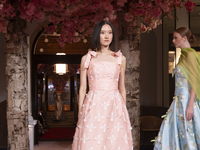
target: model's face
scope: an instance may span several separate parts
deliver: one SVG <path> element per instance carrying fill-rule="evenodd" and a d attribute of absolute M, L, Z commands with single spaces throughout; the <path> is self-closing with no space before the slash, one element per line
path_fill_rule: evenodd
<path fill-rule="evenodd" d="M 57 90 L 60 90 L 60 87 L 58 85 Z"/>
<path fill-rule="evenodd" d="M 179 33 L 175 32 L 173 34 L 173 38 L 172 42 L 173 42 L 176 48 L 181 48 L 184 43 L 186 39 L 186 37 L 182 37 Z"/>
<path fill-rule="evenodd" d="M 105 47 L 109 46 L 112 41 L 113 37 L 112 28 L 107 24 L 106 24 L 102 26 L 100 34 L 100 45 Z"/>

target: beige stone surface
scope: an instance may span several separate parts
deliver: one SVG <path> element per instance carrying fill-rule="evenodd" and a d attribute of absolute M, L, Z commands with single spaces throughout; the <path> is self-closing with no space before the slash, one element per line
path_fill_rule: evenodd
<path fill-rule="evenodd" d="M 20 31 L 26 29 L 24 21 L 20 20 L 15 20 L 8 24 L 8 32 L 5 37 L 6 37 L 6 43 L 5 56 L 6 60 L 5 71 L 6 78 L 7 100 L 7 113 L 8 135 L 8 150 L 29 150 L 29 145 L 28 122 L 28 103 L 27 80 L 27 43 L 26 38 L 27 36 L 26 31 Z"/>
<path fill-rule="evenodd" d="M 139 150 L 140 148 L 140 124 L 139 120 L 140 116 L 140 96 L 139 98 L 140 90 L 140 29 L 135 27 L 128 27 L 128 25 L 125 21 L 124 22 L 122 17 L 121 16 L 119 23 L 119 35 L 120 33 L 119 42 L 119 49 L 121 49 L 122 53 L 126 58 L 125 84 L 126 90 L 127 108 L 129 113 L 130 121 L 132 126 L 132 130 L 133 142 L 134 143 L 133 148 L 135 150 Z M 138 25 L 140 24 L 140 20 L 138 18 Z"/>

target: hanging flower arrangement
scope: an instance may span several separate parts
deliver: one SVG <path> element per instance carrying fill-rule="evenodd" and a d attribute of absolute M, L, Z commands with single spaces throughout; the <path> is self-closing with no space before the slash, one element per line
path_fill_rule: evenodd
<path fill-rule="evenodd" d="M 124 19 L 128 22 L 130 22 L 130 26 L 136 26 L 137 18 L 137 16 L 141 18 L 142 21 L 141 26 L 141 32 L 146 32 L 156 28 L 158 25 L 162 23 L 161 16 L 168 17 L 171 19 L 174 19 L 174 16 L 172 15 L 172 11 L 176 10 L 184 6 L 188 12 L 194 11 L 193 10 L 196 5 L 196 3 L 193 3 L 189 0 L 186 1 L 182 0 L 138 0 L 138 3 L 130 2 L 129 12 L 125 13 Z"/>
<path fill-rule="evenodd" d="M 174 18 L 171 14 L 173 10 L 180 9 L 183 5 L 187 11 L 193 11 L 193 9 L 196 5 L 196 3 L 193 3 L 189 0 L 124 0 L 15 0 L 1 0 L 0 5 L 0 33 L 7 33 L 7 26 L 10 20 L 18 16 L 28 22 L 33 21 L 39 22 L 48 19 L 48 21 L 53 23 L 53 25 L 44 27 L 48 33 L 55 33 L 58 29 L 61 29 L 61 34 L 57 41 L 62 47 L 66 42 L 68 43 L 86 41 L 86 37 L 91 37 L 94 25 L 100 20 L 105 19 L 109 20 L 114 23 L 118 22 L 117 21 L 117 16 L 118 12 L 122 10 L 126 10 L 126 13 L 124 13 L 124 19 L 128 22 L 130 26 L 137 27 L 137 17 L 141 18 L 143 23 L 141 25 L 141 31 L 144 32 L 151 30 L 157 27 L 161 22 L 160 18 L 163 15 L 170 18 Z"/>

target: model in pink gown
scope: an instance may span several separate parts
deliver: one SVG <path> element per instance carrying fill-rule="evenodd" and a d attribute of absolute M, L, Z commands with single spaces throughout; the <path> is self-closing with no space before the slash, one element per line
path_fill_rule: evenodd
<path fill-rule="evenodd" d="M 118 85 L 120 71 L 120 67 L 122 59 L 122 55 L 119 50 L 114 56 L 116 57 L 116 62 L 93 62 L 92 57 L 96 57 L 97 53 L 93 51 L 89 51 L 87 55 L 86 61 L 84 65 L 85 68 L 88 68 L 87 72 L 89 83 L 89 91 L 83 103 L 82 110 L 80 114 L 75 133 L 72 148 L 72 150 L 133 150 L 133 143 L 132 138 L 131 127 L 129 117 L 124 100 L 119 92 Z"/>

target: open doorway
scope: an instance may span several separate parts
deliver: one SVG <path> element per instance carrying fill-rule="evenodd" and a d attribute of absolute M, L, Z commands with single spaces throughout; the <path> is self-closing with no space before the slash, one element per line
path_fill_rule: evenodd
<path fill-rule="evenodd" d="M 82 41 L 77 43 L 67 44 L 61 48 L 57 41 L 57 40 L 60 35 L 59 33 L 48 34 L 42 30 L 38 35 L 35 40 L 34 45 L 32 49 L 31 63 L 32 79 L 32 112 L 34 119 L 41 121 L 35 126 L 35 133 L 34 140 L 36 145 L 42 140 L 72 140 L 76 125 L 78 117 L 78 93 L 80 81 L 80 77 L 79 73 L 81 57 L 88 52 L 88 50 L 92 48 L 90 43 L 91 43 L 89 38 L 87 44 Z M 66 72 L 61 74 L 57 73 L 55 67 L 59 64 L 67 65 Z M 61 103 L 57 102 L 59 95 L 57 91 L 62 91 L 63 95 L 59 98 L 62 99 L 62 106 L 60 105 Z M 63 113 L 61 119 L 55 119 L 56 110 L 58 114 Z M 58 107 L 63 108 L 62 112 Z M 59 53 L 60 55 L 56 55 Z"/>

